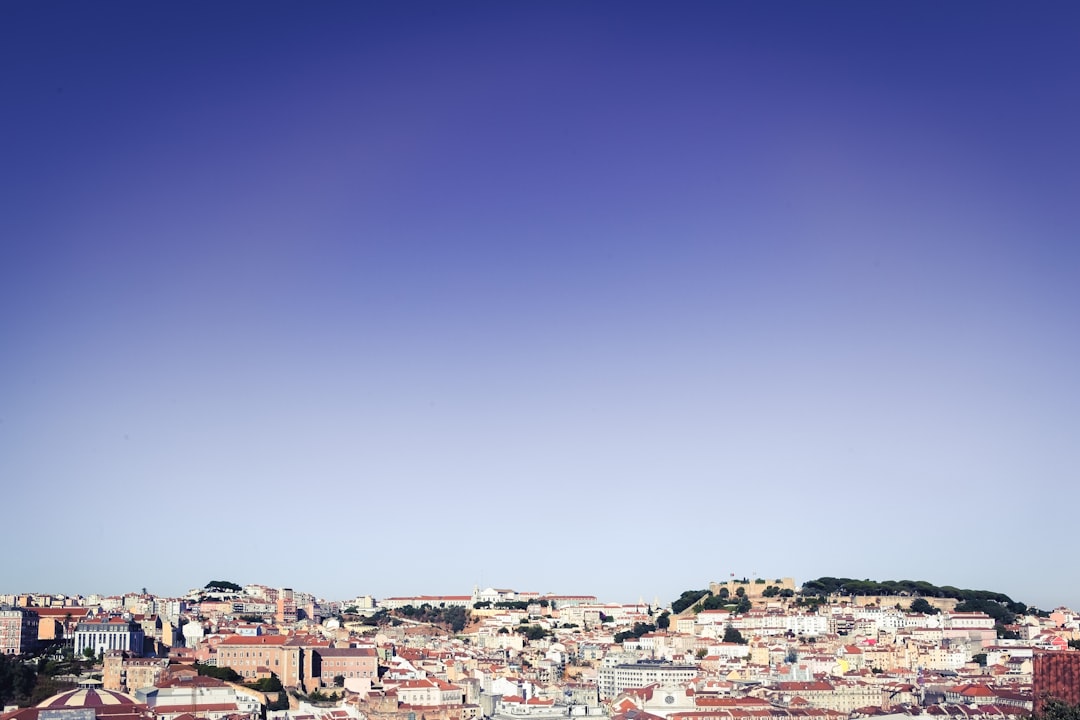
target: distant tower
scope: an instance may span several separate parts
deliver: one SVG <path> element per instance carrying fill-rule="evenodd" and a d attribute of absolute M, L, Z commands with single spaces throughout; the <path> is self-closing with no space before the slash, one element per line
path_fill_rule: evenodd
<path fill-rule="evenodd" d="M 280 624 L 288 625 L 293 624 L 297 621 L 297 610 L 293 590 L 290 588 L 282 588 L 278 593 L 276 615 L 276 621 Z"/>

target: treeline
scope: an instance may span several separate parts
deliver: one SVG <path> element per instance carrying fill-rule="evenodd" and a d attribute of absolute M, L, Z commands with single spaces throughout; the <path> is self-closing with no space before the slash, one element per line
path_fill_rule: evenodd
<path fill-rule="evenodd" d="M 876 581 L 845 578 L 823 577 L 803 583 L 801 593 L 804 597 L 836 594 L 847 595 L 909 595 L 918 598 L 951 598 L 959 601 L 955 609 L 959 612 L 981 612 L 993 618 L 1000 637 L 1009 637 L 1015 634 L 1004 626 L 1015 624 L 1017 615 L 1040 612 L 1035 608 L 1029 608 L 1026 604 L 1012 600 L 1008 595 L 994 591 L 962 589 L 951 586 L 937 586 L 929 582 L 908 580 L 892 581 Z M 924 607 L 924 603 L 912 604 L 916 612 Z"/>
<path fill-rule="evenodd" d="M 991 591 L 962 589 L 951 586 L 939 586 L 923 581 L 901 580 L 876 581 L 847 578 L 823 577 L 803 583 L 801 595 L 828 595 L 833 594 L 856 595 L 908 595 L 918 597 L 951 598 L 966 603 L 983 603 L 989 601 L 1003 606 L 1015 614 L 1026 614 L 1029 608 L 1023 603 L 1014 601 L 1006 594 Z"/>
<path fill-rule="evenodd" d="M 680 613 L 692 607 L 696 613 L 705 610 L 732 608 L 735 612 L 742 613 L 748 612 L 753 605 L 741 587 L 737 589 L 735 599 L 730 597 L 727 588 L 721 588 L 718 594 L 714 595 L 708 590 L 688 590 L 683 592 L 678 599 L 672 602 L 671 607 L 672 612 L 676 614 Z"/>
<path fill-rule="evenodd" d="M 434 607 L 426 603 L 418 608 L 408 604 L 397 610 L 396 614 L 416 621 L 447 626 L 453 632 L 458 633 L 468 624 L 469 615 L 466 609 L 458 606 L 446 607 Z"/>

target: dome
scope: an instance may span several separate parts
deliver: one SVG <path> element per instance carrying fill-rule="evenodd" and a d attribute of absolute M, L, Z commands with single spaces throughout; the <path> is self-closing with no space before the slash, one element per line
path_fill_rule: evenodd
<path fill-rule="evenodd" d="M 132 697 L 120 692 L 96 688 L 81 688 L 58 694 L 46 699 L 35 707 L 42 709 L 91 708 L 129 708 L 140 704 Z"/>

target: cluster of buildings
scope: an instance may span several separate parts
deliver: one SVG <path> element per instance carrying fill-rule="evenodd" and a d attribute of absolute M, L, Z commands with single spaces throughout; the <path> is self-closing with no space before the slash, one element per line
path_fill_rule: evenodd
<path fill-rule="evenodd" d="M 1080 704 L 1080 614 L 1064 609 L 1019 618 L 1002 640 L 993 618 L 980 612 L 957 612 L 955 600 L 928 598 L 929 612 L 912 612 L 912 597 L 832 597 L 821 603 L 804 603 L 790 577 L 769 581 L 712 583 L 711 594 L 745 601 L 720 607 L 698 603 L 677 613 L 659 603 L 604 603 L 589 595 L 560 595 L 487 588 L 463 594 L 325 601 L 295 590 L 249 585 L 239 590 L 200 589 L 179 598 L 160 598 L 144 592 L 116 597 L 31 595 L 0 596 L 0 653 L 19 655 L 58 643 L 100 663 L 97 674 L 77 679 L 78 687 L 31 708 L 5 707 L 0 720 L 259 720 L 265 715 L 281 720 L 548 720 L 577 716 L 599 716 L 616 720 L 763 720 L 786 718 L 833 720 L 883 716 L 941 715 L 1000 720 L 1031 715 L 1049 696 Z M 466 625 L 450 630 L 432 610 L 465 609 Z"/>

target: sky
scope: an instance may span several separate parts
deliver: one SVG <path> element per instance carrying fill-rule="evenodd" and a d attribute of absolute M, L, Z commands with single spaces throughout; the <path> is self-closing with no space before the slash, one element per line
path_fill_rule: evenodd
<path fill-rule="evenodd" d="M 950 2 L 168 2 L 11 2 L 0 3 L 0 519 L 5 545 L 1 592 L 178 594 L 214 579 L 298 588 L 327 598 L 469 593 L 475 585 L 651 602 L 734 576 L 910 579 L 1003 592 L 1038 607 L 1080 606 L 1080 577 L 1071 569 L 1080 481 L 1080 78 L 1076 3 Z"/>

